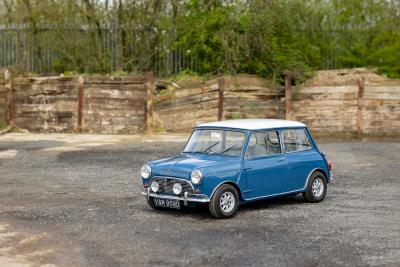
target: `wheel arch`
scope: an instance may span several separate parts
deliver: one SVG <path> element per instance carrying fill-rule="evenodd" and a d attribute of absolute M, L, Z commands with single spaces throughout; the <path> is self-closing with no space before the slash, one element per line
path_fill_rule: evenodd
<path fill-rule="evenodd" d="M 322 168 L 318 167 L 319 168 L 316 168 L 311 171 L 310 172 L 306 180 L 305 186 L 304 186 L 303 190 L 306 190 L 309 180 L 313 173 L 317 172 L 317 171 L 322 173 L 324 176 L 326 184 L 327 183 L 329 183 L 328 178 L 326 171 Z"/>
<path fill-rule="evenodd" d="M 311 177 L 312 173 L 313 173 L 317 171 L 321 172 L 324 176 L 325 180 L 325 182 L 329 183 L 327 182 L 329 182 L 328 180 L 328 176 L 325 170 L 321 168 L 317 168 L 313 170 L 310 175 Z"/>
<path fill-rule="evenodd" d="M 237 191 L 239 195 L 239 198 L 240 202 L 244 202 L 244 197 L 243 199 L 242 193 L 240 188 L 235 182 L 231 181 L 225 181 L 223 182 L 222 182 L 215 187 L 210 196 L 210 200 L 212 198 L 215 193 L 217 189 L 223 185 L 227 185 L 226 184 L 233 186 Z"/>

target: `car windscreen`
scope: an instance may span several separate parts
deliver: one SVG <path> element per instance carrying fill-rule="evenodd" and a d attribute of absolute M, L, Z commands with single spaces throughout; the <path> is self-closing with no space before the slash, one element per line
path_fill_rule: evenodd
<path fill-rule="evenodd" d="M 241 153 L 245 139 L 245 133 L 240 131 L 227 130 L 217 129 L 196 129 L 193 133 L 188 142 L 183 152 L 188 153 L 200 153 L 217 154 L 231 156 L 239 156 Z"/>

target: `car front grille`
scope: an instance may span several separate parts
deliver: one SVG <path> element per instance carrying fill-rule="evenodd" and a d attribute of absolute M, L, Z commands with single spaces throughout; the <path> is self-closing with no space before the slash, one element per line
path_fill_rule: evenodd
<path fill-rule="evenodd" d="M 190 182 L 186 180 L 169 177 L 154 177 L 151 181 L 155 181 L 159 184 L 159 188 L 158 193 L 174 194 L 175 195 L 173 192 L 173 186 L 175 183 L 179 183 L 182 187 L 182 192 L 179 196 L 183 196 L 185 192 L 188 192 L 188 194 L 194 194 L 194 190 Z"/>

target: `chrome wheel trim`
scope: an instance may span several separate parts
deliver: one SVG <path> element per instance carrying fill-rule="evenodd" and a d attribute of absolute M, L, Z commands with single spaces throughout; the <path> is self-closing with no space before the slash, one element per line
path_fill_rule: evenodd
<path fill-rule="evenodd" d="M 220 200 L 220 208 L 223 212 L 228 213 L 232 211 L 235 205 L 235 198 L 232 192 L 227 191 L 222 194 Z"/>
<path fill-rule="evenodd" d="M 312 186 L 312 192 L 314 196 L 314 197 L 318 198 L 323 194 L 324 190 L 324 184 L 321 178 L 317 178 L 313 181 Z"/>

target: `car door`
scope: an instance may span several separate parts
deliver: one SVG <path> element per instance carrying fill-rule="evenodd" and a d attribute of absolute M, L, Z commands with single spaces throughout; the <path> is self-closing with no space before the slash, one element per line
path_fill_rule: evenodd
<path fill-rule="evenodd" d="M 283 146 L 285 159 L 288 165 L 288 171 L 290 178 L 289 187 L 289 191 L 293 191 L 303 189 L 305 185 L 307 178 L 309 174 L 315 166 L 315 161 L 319 159 L 318 152 L 315 151 L 304 128 L 299 128 L 295 129 L 288 129 L 281 131 L 281 135 Z"/>
<path fill-rule="evenodd" d="M 244 165 L 246 173 L 246 188 L 245 195 L 246 199 L 260 198 L 266 196 L 274 195 L 286 192 L 288 187 L 288 179 L 286 162 L 282 153 L 279 135 L 277 131 L 266 131 L 264 132 L 253 132 L 250 137 L 247 148 L 246 154 L 244 158 Z"/>

